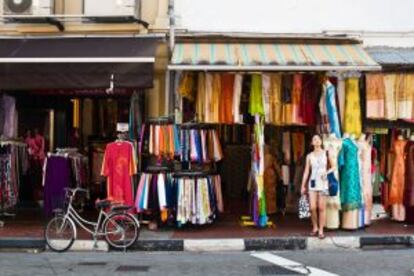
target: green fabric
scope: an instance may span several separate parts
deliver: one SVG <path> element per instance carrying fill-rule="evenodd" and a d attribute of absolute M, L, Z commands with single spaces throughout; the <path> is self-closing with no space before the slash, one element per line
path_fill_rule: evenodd
<path fill-rule="evenodd" d="M 340 182 L 341 180 L 340 194 L 341 202 L 343 211 L 348 211 L 357 209 L 361 207 L 362 201 L 360 179 L 358 159 L 358 146 L 349 138 L 345 138 L 343 144 L 341 151 L 344 157 L 344 164 L 340 171 Z"/>
<path fill-rule="evenodd" d="M 252 76 L 251 87 L 250 95 L 249 108 L 249 113 L 252 115 L 260 114 L 258 115 L 264 115 L 264 109 L 262 95 L 262 79 L 261 75 L 256 74 Z"/>

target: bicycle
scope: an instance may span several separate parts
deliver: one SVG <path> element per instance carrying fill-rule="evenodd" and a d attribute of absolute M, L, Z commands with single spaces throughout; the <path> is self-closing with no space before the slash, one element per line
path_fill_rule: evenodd
<path fill-rule="evenodd" d="M 89 193 L 86 189 L 77 188 L 73 189 L 65 188 L 65 198 L 68 199 L 68 205 L 65 213 L 59 209 L 55 210 L 55 217 L 50 220 L 46 226 L 45 231 L 45 239 L 47 244 L 50 249 L 56 252 L 64 252 L 70 249 L 77 237 L 77 230 L 76 225 L 80 226 L 86 231 L 92 235 L 94 239 L 94 246 L 96 249 L 98 237 L 104 236 L 109 245 L 115 248 L 125 250 L 135 243 L 138 238 L 140 226 L 139 221 L 132 215 L 128 211 L 133 207 L 121 205 L 112 205 L 109 200 L 101 200 L 96 202 L 96 207 L 99 211 L 99 215 L 96 222 L 89 221 L 81 217 L 72 205 L 73 200 L 78 192 L 82 192 Z M 109 212 L 104 211 L 106 208 L 110 208 Z"/>

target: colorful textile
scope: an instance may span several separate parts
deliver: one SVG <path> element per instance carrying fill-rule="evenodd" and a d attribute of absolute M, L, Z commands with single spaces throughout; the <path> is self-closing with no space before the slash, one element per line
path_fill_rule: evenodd
<path fill-rule="evenodd" d="M 240 74 L 236 74 L 235 77 L 234 82 L 234 86 L 233 101 L 232 106 L 233 122 L 236 123 L 242 123 L 242 119 L 240 115 L 240 105 L 242 89 L 243 75 Z"/>
<path fill-rule="evenodd" d="M 384 75 L 381 73 L 372 73 L 366 75 L 366 114 L 367 118 L 380 119 L 385 118 L 385 94 Z"/>
<path fill-rule="evenodd" d="M 258 114 L 262 115 L 266 114 L 264 112 L 263 100 L 262 95 L 262 80 L 261 75 L 256 74 L 252 76 L 252 78 L 251 87 L 249 105 L 249 113 L 252 115 Z"/>
<path fill-rule="evenodd" d="M 362 198 L 361 193 L 360 174 L 358 158 L 358 147 L 352 139 L 346 137 L 343 141 L 341 152 L 344 157 L 344 164 L 341 168 L 340 173 L 340 180 L 341 186 L 340 195 L 342 207 L 342 211 L 348 211 L 357 209 L 361 207 Z"/>
<path fill-rule="evenodd" d="M 395 93 L 395 88 L 396 74 L 386 74 L 384 75 L 385 95 L 385 118 L 388 120 L 395 120 L 397 119 L 397 115 L 396 113 L 397 109 L 397 105 Z"/>
<path fill-rule="evenodd" d="M 285 74 L 287 75 L 282 75 L 282 120 L 283 124 L 291 124 L 292 122 L 292 92 L 293 80 L 293 76 L 289 74 Z"/>
<path fill-rule="evenodd" d="M 292 123 L 299 124 L 303 122 L 300 110 L 300 106 L 302 94 L 302 83 L 303 75 L 301 74 L 295 74 L 293 78 L 292 100 Z"/>
<path fill-rule="evenodd" d="M 270 104 L 270 122 L 276 125 L 281 125 L 282 123 L 282 101 L 281 97 L 282 89 L 282 78 L 280 74 L 271 74 L 270 77 L 270 83 L 271 81 L 270 88 L 269 96 Z"/>
<path fill-rule="evenodd" d="M 219 104 L 220 108 L 219 119 L 220 123 L 223 123 L 228 124 L 233 123 L 233 111 L 232 113 L 233 97 L 234 89 L 235 75 L 233 74 L 222 74 L 221 77 L 221 89 L 220 102 Z"/>
<path fill-rule="evenodd" d="M 402 140 L 396 140 L 394 143 L 393 150 L 395 158 L 393 165 L 391 180 L 390 186 L 389 201 L 389 205 L 399 204 L 403 204 L 404 195 L 405 179 L 405 147 L 408 141 Z"/>
<path fill-rule="evenodd" d="M 360 103 L 359 88 L 359 78 L 350 78 L 346 80 L 346 97 L 345 110 L 344 131 L 345 133 L 354 134 L 358 136 L 362 133 L 362 123 Z"/>
<path fill-rule="evenodd" d="M 131 177 L 137 173 L 137 164 L 132 143 L 128 142 L 115 142 L 107 144 L 101 174 L 107 177 L 107 198 L 112 201 L 132 206 L 134 205 L 133 196 L 133 189 L 131 179 Z"/>
<path fill-rule="evenodd" d="M 328 81 L 324 84 L 324 90 L 326 90 L 326 108 L 328 117 L 329 125 L 329 132 L 335 134 L 337 138 L 340 138 L 341 136 L 340 124 L 338 110 L 336 102 L 336 93 L 334 85 Z"/>
<path fill-rule="evenodd" d="M 191 101 L 194 101 L 194 77 L 195 77 L 193 72 L 185 72 L 183 73 L 182 73 L 180 81 L 179 80 L 178 92 L 181 96 L 182 97 L 187 99 Z"/>

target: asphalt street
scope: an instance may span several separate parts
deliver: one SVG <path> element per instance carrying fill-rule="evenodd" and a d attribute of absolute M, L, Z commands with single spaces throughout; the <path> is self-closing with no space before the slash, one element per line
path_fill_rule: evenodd
<path fill-rule="evenodd" d="M 318 275 L 323 276 L 346 275 L 414 275 L 414 265 L 413 258 L 414 250 L 399 250 L 357 251 L 329 251 L 253 252 L 198 253 L 181 252 L 175 253 L 170 252 L 156 253 L 68 253 L 60 254 L 47 252 L 34 254 L 22 253 L 0 253 L 0 276 L 19 275 L 100 275 L 209 275 Z"/>

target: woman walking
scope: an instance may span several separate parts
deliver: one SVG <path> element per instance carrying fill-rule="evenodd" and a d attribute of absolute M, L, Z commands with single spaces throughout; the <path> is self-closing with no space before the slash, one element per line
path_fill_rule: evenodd
<path fill-rule="evenodd" d="M 317 236 L 321 239 L 325 238 L 324 233 L 324 228 L 326 221 L 326 196 L 329 195 L 329 186 L 327 178 L 327 174 L 335 170 L 335 163 L 328 159 L 328 153 L 322 147 L 322 139 L 320 135 L 317 134 L 313 136 L 312 141 L 313 151 L 307 155 L 305 169 L 302 181 L 301 194 L 304 195 L 308 193 L 311 212 L 312 228 L 311 236 Z M 330 166 L 328 171 L 328 161 Z"/>

